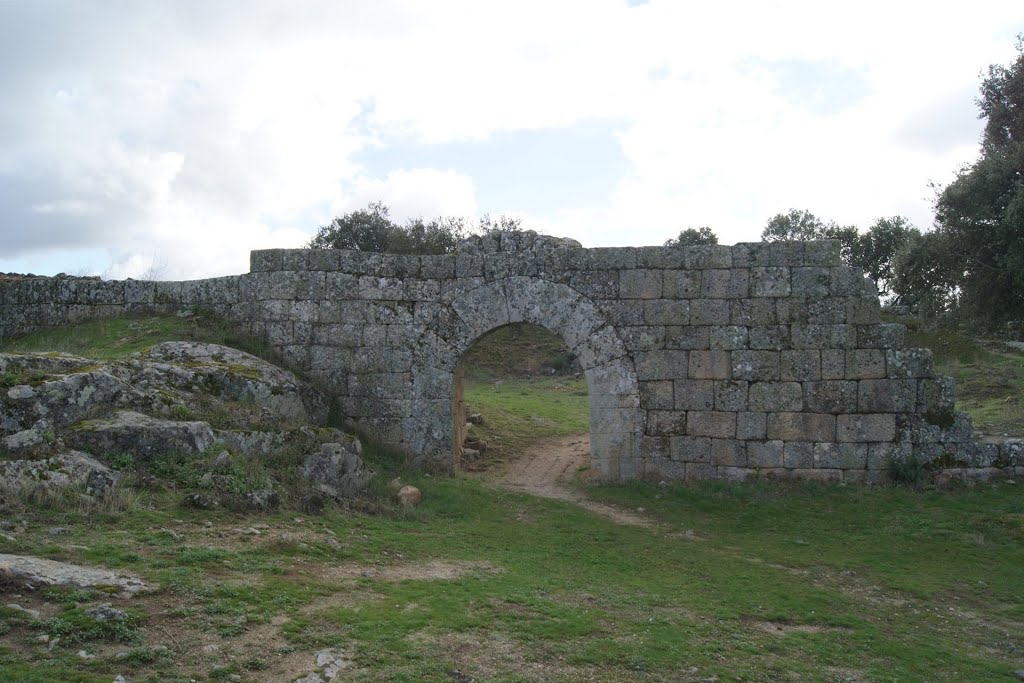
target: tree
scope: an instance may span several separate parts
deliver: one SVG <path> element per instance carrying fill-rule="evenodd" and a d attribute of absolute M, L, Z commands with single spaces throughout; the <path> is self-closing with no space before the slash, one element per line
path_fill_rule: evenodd
<path fill-rule="evenodd" d="M 850 264 L 861 268 L 874 282 L 880 294 L 884 296 L 892 292 L 892 286 L 895 275 L 894 267 L 897 257 L 912 244 L 915 237 L 920 237 L 921 232 L 904 217 L 898 216 L 877 219 L 867 232 L 858 235 L 852 246 L 852 252 L 849 259 Z"/>
<path fill-rule="evenodd" d="M 381 202 L 369 203 L 365 210 L 357 210 L 336 218 L 329 225 L 319 227 L 317 234 L 307 243 L 307 248 L 318 249 L 336 249 L 401 254 L 438 254 L 453 253 L 460 242 L 471 233 L 521 232 L 521 219 L 501 215 L 496 220 L 485 214 L 478 221 L 471 232 L 464 218 L 452 217 L 440 217 L 427 222 L 422 218 L 410 219 L 404 227 L 396 223 L 390 217 L 388 208 Z"/>
<path fill-rule="evenodd" d="M 1017 38 L 1018 56 L 1009 67 L 991 65 L 982 83 L 980 97 L 975 100 L 980 110 L 979 117 L 986 119 L 979 157 L 975 163 L 960 169 L 955 180 L 938 193 L 935 208 L 936 231 L 942 235 L 942 242 L 957 258 L 957 267 L 946 274 L 952 279 L 946 288 L 957 293 L 961 315 L 989 326 L 1013 319 L 1024 319 L 1024 33 Z"/>
<path fill-rule="evenodd" d="M 787 214 L 778 214 L 769 220 L 761 235 L 765 241 L 834 239 L 840 242 L 840 256 L 846 264 L 861 268 L 875 283 L 881 295 L 889 294 L 894 276 L 893 267 L 898 254 L 909 245 L 913 236 L 921 234 L 905 217 L 899 216 L 880 218 L 863 234 L 854 226 L 841 226 L 833 221 L 825 222 L 807 210 L 790 209 Z"/>
<path fill-rule="evenodd" d="M 665 246 L 681 246 L 711 244 L 711 245 L 718 244 L 718 238 L 711 228 L 706 226 L 696 228 L 688 228 L 681 231 L 677 238 L 665 241 Z"/>
<path fill-rule="evenodd" d="M 840 253 L 844 261 L 850 263 L 854 252 L 854 247 L 859 235 L 856 226 L 840 226 L 833 221 L 826 223 L 810 212 L 805 210 L 790 209 L 787 214 L 777 214 L 769 220 L 762 232 L 761 239 L 768 242 L 777 241 L 795 241 L 833 239 L 840 241 Z"/>

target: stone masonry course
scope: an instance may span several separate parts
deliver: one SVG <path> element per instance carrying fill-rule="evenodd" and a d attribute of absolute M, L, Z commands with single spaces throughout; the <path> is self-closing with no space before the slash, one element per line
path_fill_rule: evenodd
<path fill-rule="evenodd" d="M 951 476 L 1024 475 L 1024 443 L 977 443 L 966 415 L 954 412 L 952 380 L 935 374 L 929 350 L 904 348 L 904 325 L 881 321 L 877 290 L 860 270 L 841 264 L 837 241 L 585 249 L 573 241 L 525 233 L 470 238 L 450 255 L 412 256 L 333 250 L 264 250 L 252 252 L 249 274 L 184 282 L 107 281 L 79 278 L 0 279 L 0 339 L 101 316 L 207 308 L 266 339 L 289 365 L 318 379 L 351 425 L 430 467 L 451 470 L 457 463 L 453 408 L 460 359 L 475 341 L 491 330 L 519 321 L 539 325 L 560 336 L 579 358 L 587 380 L 593 465 L 607 480 L 796 477 L 828 481 L 869 482 L 883 480 L 892 461 L 914 457 Z"/>

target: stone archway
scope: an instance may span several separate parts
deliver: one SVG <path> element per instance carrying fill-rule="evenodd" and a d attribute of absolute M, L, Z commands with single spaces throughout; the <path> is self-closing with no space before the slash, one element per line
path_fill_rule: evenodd
<path fill-rule="evenodd" d="M 456 387 L 455 375 L 460 359 L 478 338 L 499 327 L 520 321 L 538 325 L 561 337 L 581 361 L 588 387 L 592 466 L 606 479 L 625 479 L 637 476 L 637 454 L 644 429 L 643 412 L 640 408 L 639 386 L 633 363 L 620 337 L 594 303 L 570 287 L 538 278 L 522 276 L 506 278 L 465 290 L 440 309 L 417 342 L 414 354 L 412 392 L 413 409 L 403 428 L 407 444 L 428 464 L 448 470 L 453 469 L 453 400 Z"/>

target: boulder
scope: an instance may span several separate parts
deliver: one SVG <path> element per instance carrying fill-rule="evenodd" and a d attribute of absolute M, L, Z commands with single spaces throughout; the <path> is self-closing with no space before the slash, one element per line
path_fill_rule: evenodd
<path fill-rule="evenodd" d="M 420 504 L 422 497 L 421 491 L 417 488 L 410 485 L 406 485 L 401 488 L 397 494 L 398 501 L 405 507 L 414 507 Z"/>
<path fill-rule="evenodd" d="M 65 489 L 82 488 L 88 495 L 103 497 L 117 484 L 121 477 L 120 473 L 109 468 L 87 454 L 76 451 L 68 451 L 49 458 L 41 459 L 0 461 L 0 489 L 19 490 L 31 488 L 54 492 Z"/>
<path fill-rule="evenodd" d="M 216 441 L 213 431 L 206 422 L 191 421 L 185 422 L 160 419 L 130 411 L 119 411 L 108 419 L 87 421 L 74 426 L 65 436 L 65 441 L 71 446 L 96 454 L 110 454 L 129 453 L 144 462 L 159 454 L 168 453 L 196 454 L 204 451 Z"/>
<path fill-rule="evenodd" d="M 309 454 L 299 468 L 299 474 L 313 485 L 315 489 L 330 498 L 341 500 L 351 497 L 366 487 L 374 474 L 364 469 L 363 462 L 359 456 L 338 443 L 327 443 L 322 445 L 319 451 Z"/>
<path fill-rule="evenodd" d="M 79 588 L 112 587 L 124 593 L 132 594 L 154 590 L 155 586 L 150 586 L 134 575 L 95 568 L 86 567 L 28 556 L 0 554 L 0 580 L 8 581 L 17 585 L 37 587 L 41 585 L 54 586 L 67 586 Z"/>
<path fill-rule="evenodd" d="M 252 355 L 232 348 L 215 344 L 176 341 L 157 344 L 143 354 L 136 385 L 144 385 L 148 383 L 169 384 L 188 390 L 200 384 L 205 392 L 229 401 L 248 402 L 269 410 L 274 417 L 291 422 L 323 422 L 327 415 L 327 403 L 319 393 L 287 371 Z"/>

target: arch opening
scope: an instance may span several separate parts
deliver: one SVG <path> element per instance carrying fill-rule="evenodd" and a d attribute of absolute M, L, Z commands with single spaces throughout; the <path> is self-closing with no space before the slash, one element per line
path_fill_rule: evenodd
<path fill-rule="evenodd" d="M 461 357 L 455 368 L 452 407 L 452 456 L 455 469 L 466 471 L 486 470 L 495 465 L 515 461 L 541 441 L 553 445 L 553 440 L 573 442 L 573 469 L 590 465 L 588 392 L 586 379 L 578 358 L 562 338 L 541 326 L 528 323 L 512 323 L 494 329 L 475 340 Z M 551 448 L 550 456 L 566 459 L 568 455 Z"/>
<path fill-rule="evenodd" d="M 562 339 L 579 360 L 587 385 L 591 462 L 601 478 L 616 480 L 633 478 L 642 474 L 638 469 L 640 449 L 644 439 L 645 414 L 640 408 L 639 383 L 632 359 L 618 333 L 595 303 L 567 285 L 533 277 L 513 276 L 463 290 L 439 309 L 417 342 L 413 358 L 412 411 L 403 424 L 404 441 L 413 457 L 428 466 L 454 472 L 454 421 L 456 377 L 460 360 L 477 340 L 493 330 L 515 323 L 530 323 L 544 328 Z"/>

